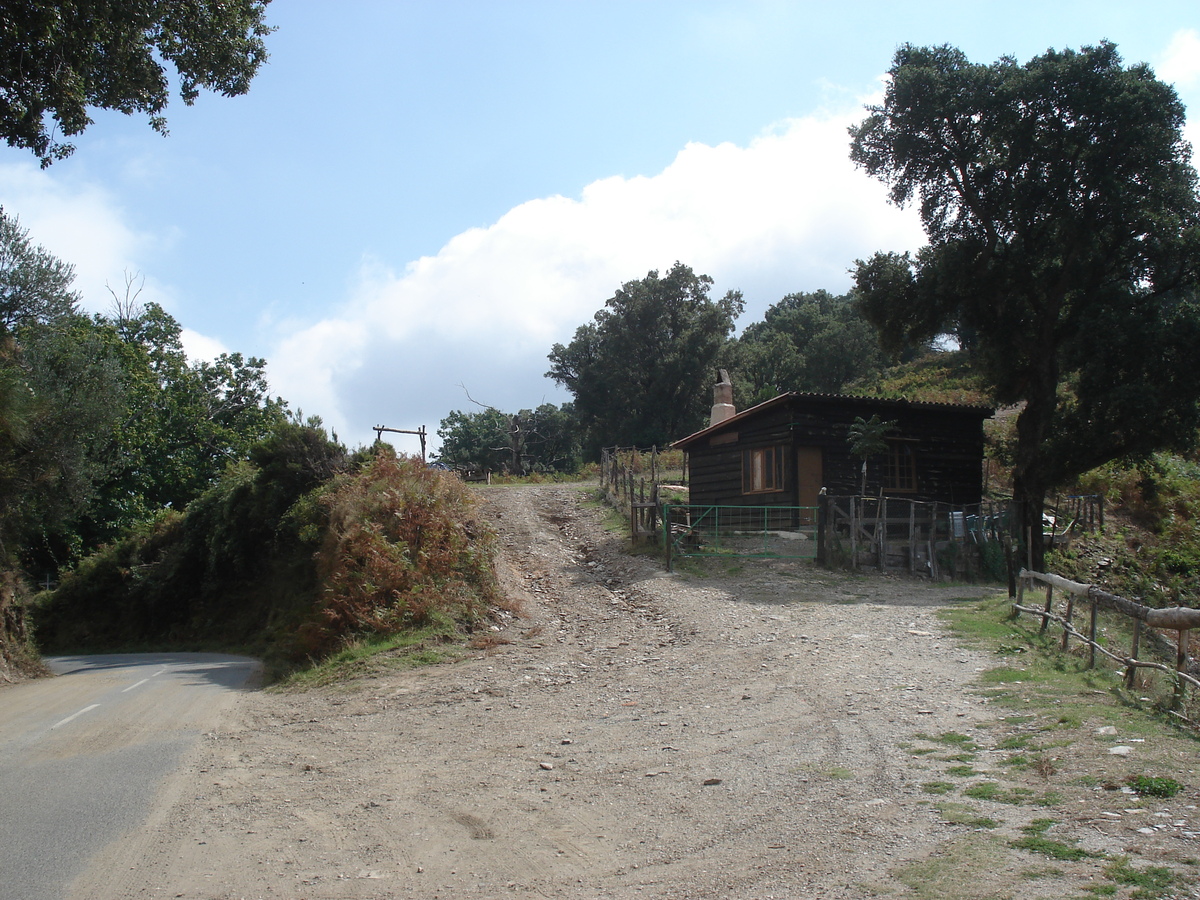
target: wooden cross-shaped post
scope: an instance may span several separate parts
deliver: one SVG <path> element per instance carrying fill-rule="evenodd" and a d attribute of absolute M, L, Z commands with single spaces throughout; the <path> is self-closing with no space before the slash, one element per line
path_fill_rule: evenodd
<path fill-rule="evenodd" d="M 377 435 L 376 442 L 380 442 L 381 438 L 383 432 L 387 432 L 418 435 L 420 440 L 422 461 L 426 462 L 426 429 L 423 425 L 417 430 L 410 430 L 398 429 L 382 426 L 372 426 Z"/>

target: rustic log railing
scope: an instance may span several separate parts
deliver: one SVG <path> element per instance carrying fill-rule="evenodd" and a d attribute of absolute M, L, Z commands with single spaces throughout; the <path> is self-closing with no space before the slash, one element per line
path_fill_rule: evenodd
<path fill-rule="evenodd" d="M 1012 605 L 1015 614 L 1027 613 L 1041 618 L 1040 632 L 1045 633 L 1051 621 L 1058 623 L 1063 629 L 1061 649 L 1066 650 L 1073 636 L 1088 647 L 1088 668 L 1094 667 L 1098 652 L 1124 666 L 1126 684 L 1132 688 L 1137 668 L 1161 671 L 1174 680 L 1172 713 L 1194 725 L 1183 713 L 1186 683 L 1200 689 L 1200 680 L 1187 671 L 1190 662 L 1188 653 L 1190 630 L 1200 627 L 1200 609 L 1185 607 L 1153 608 L 1104 591 L 1097 586 L 1078 583 L 1056 575 L 1022 569 L 1019 576 L 1017 596 Z M 1121 655 L 1110 651 L 1097 641 L 1097 616 L 1099 608 L 1105 608 L 1134 619 L 1130 655 Z M 1175 668 L 1161 663 L 1138 658 L 1144 625 L 1177 632 Z M 1075 598 L 1083 598 L 1090 606 L 1087 634 L 1077 630 L 1072 623 L 1075 611 Z M 1045 600 L 1042 606 L 1025 605 L 1026 584 L 1032 588 L 1035 581 L 1045 586 Z M 1054 612 L 1054 592 L 1056 588 L 1067 593 L 1067 604 L 1062 616 Z"/>
<path fill-rule="evenodd" d="M 600 470 L 600 485 L 609 504 L 628 517 L 632 539 L 635 543 L 640 539 L 655 540 L 659 539 L 659 521 L 660 489 L 670 475 L 678 474 L 677 483 L 682 483 L 686 473 L 686 462 L 678 469 L 664 467 L 663 453 L 656 446 L 648 449 L 628 448 L 606 448 L 602 450 Z"/>

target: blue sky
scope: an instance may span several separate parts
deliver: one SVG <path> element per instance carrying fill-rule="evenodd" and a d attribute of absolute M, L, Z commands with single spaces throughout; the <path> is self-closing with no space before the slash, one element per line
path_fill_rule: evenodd
<path fill-rule="evenodd" d="M 0 147 L 0 202 L 42 244 L 76 266 L 85 307 L 105 311 L 128 271 L 145 279 L 141 298 L 159 301 L 183 324 L 193 357 L 234 350 L 266 358 L 273 391 L 307 414 L 318 414 L 350 444 L 370 441 L 372 424 L 434 430 L 450 409 L 473 409 L 466 395 L 509 411 L 570 398 L 543 376 L 552 343 L 568 341 L 620 284 L 680 260 L 715 278 L 714 295 L 740 288 L 748 300 L 743 326 L 790 291 L 847 289 L 852 261 L 880 249 L 911 250 L 923 242 L 914 214 L 887 206 L 883 189 L 848 163 L 846 128 L 881 91 L 881 78 L 899 44 L 954 44 L 980 63 L 1112 39 L 1128 62 L 1148 61 L 1193 110 L 1200 110 L 1200 5 L 1190 2 L 991 3 L 625 2 L 396 2 L 277 0 L 268 9 L 270 60 L 244 98 L 203 97 L 192 107 L 171 103 L 165 140 L 140 119 L 99 112 L 73 157 L 41 172 L 31 155 Z M 1200 128 L 1189 122 L 1189 139 L 1200 145 Z"/>

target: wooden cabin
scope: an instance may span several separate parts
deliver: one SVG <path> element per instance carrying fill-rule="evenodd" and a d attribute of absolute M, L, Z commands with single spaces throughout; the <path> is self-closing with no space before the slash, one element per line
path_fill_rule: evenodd
<path fill-rule="evenodd" d="M 964 506 L 979 503 L 982 495 L 983 421 L 994 413 L 987 407 L 808 393 L 786 393 L 739 413 L 733 411 L 727 377 L 722 377 L 713 411 L 714 424 L 673 444 L 687 453 L 692 505 L 816 507 L 822 488 L 831 496 L 857 496 L 862 488 L 862 461 L 850 452 L 849 430 L 857 416 L 867 421 L 873 415 L 896 425 L 888 436 L 888 450 L 869 459 L 865 496 L 883 496 Z"/>

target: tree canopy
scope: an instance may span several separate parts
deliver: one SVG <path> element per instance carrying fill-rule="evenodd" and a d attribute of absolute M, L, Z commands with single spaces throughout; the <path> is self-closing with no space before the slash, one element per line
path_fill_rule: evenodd
<path fill-rule="evenodd" d="M 55 137 L 79 135 L 92 121 L 88 108 L 115 110 L 125 114 L 144 113 L 155 130 L 165 134 L 170 84 L 164 62 L 173 66 L 182 100 L 190 106 L 203 88 L 228 96 L 244 94 L 267 55 L 263 39 L 271 30 L 263 21 L 268 0 L 189 0 L 180 3 L 157 0 L 0 0 L 0 133 L 10 146 L 31 150 L 45 166 L 72 153 L 74 146 Z"/>
<path fill-rule="evenodd" d="M 1021 66 L 1008 57 L 989 65 L 972 64 L 954 47 L 903 47 L 896 52 L 883 102 L 852 130 L 851 158 L 889 186 L 896 205 L 917 199 L 929 243 L 914 256 L 882 252 L 858 264 L 855 275 L 861 307 L 892 350 L 951 332 L 971 351 L 1000 404 L 1025 404 L 1018 418 L 1013 487 L 1031 533 L 1038 534 L 1046 489 L 1109 459 L 1192 445 L 1200 419 L 1200 376 L 1190 358 L 1200 339 L 1200 208 L 1188 145 L 1183 138 L 1184 109 L 1173 89 L 1157 80 L 1147 65 L 1124 66 L 1112 43 L 1076 51 L 1050 51 Z"/>
<path fill-rule="evenodd" d="M 740 292 L 731 291 L 718 301 L 708 297 L 713 280 L 678 262 L 663 276 L 652 269 L 644 279 L 626 282 L 594 317 L 594 321 L 579 327 L 570 345 L 555 344 L 549 356 L 552 369 L 546 374 L 575 395 L 574 409 L 587 436 L 588 451 L 596 455 L 602 445 L 663 445 L 701 427 L 711 404 L 711 384 L 719 357 L 744 306 Z"/>
<path fill-rule="evenodd" d="M 787 391 L 839 392 L 851 381 L 881 372 L 885 362 L 875 331 L 854 305 L 849 295 L 835 296 L 824 290 L 814 292 L 790 294 L 768 308 L 762 321 L 748 325 L 735 343 L 731 361 L 738 407 L 744 408 Z"/>
<path fill-rule="evenodd" d="M 572 405 L 568 403 L 561 407 L 546 403 L 533 410 L 525 409 L 515 414 L 507 414 L 489 406 L 475 412 L 453 411 L 441 421 L 437 433 L 442 442 L 437 461 L 452 468 L 480 472 L 507 472 L 511 474 L 524 474 L 530 472 L 574 472 L 580 463 L 579 436 Z"/>
<path fill-rule="evenodd" d="M 157 304 L 121 304 L 115 317 L 87 316 L 78 309 L 71 266 L 31 242 L 17 220 L 0 211 L 0 566 L 21 565 L 43 575 L 132 526 L 145 523 L 165 507 L 180 509 L 217 481 L 228 464 L 246 459 L 252 447 L 266 438 L 285 419 L 286 404 L 269 396 L 262 360 L 228 353 L 211 362 L 189 363 L 182 348 L 180 325 Z"/>

